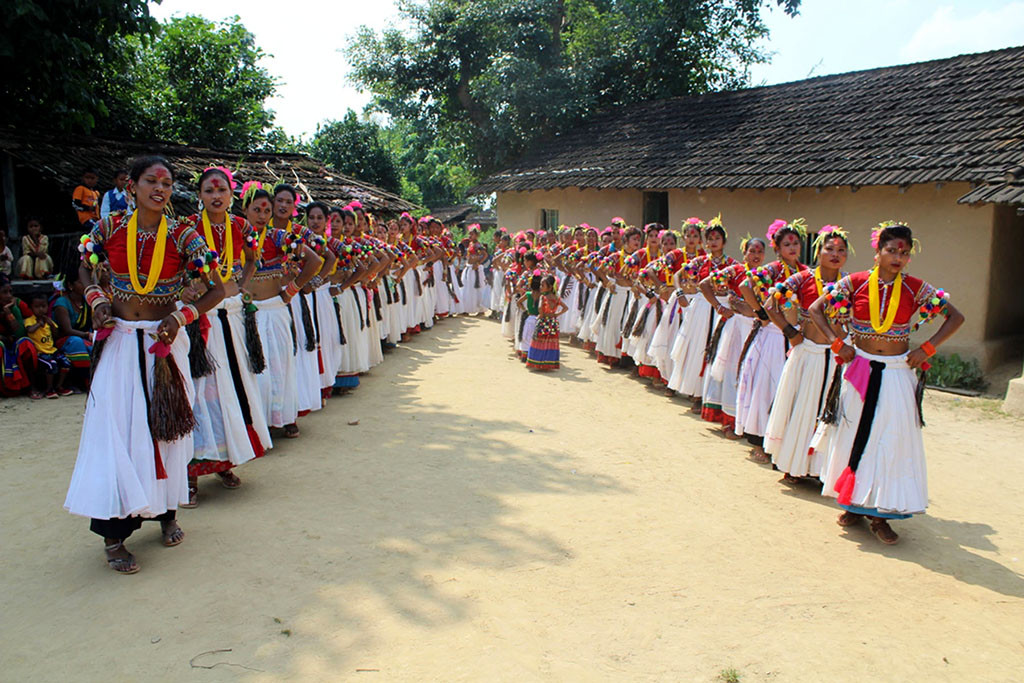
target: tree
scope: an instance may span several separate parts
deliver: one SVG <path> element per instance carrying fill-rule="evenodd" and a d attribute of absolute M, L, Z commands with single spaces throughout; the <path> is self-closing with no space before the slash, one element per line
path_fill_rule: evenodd
<path fill-rule="evenodd" d="M 401 192 L 400 175 L 393 155 L 381 140 L 381 127 L 371 120 L 361 121 L 350 108 L 341 120 L 328 120 L 318 126 L 308 150 L 311 155 L 326 162 L 343 173 L 378 186 L 395 193 Z"/>
<path fill-rule="evenodd" d="M 160 27 L 154 40 L 148 41 L 136 36 L 126 36 L 119 41 L 117 67 L 103 73 L 99 86 L 107 102 L 109 114 L 100 124 L 98 132 L 170 140 L 192 145 L 248 150 L 264 146 L 280 135 L 267 138 L 275 117 L 265 102 L 275 92 L 275 80 L 257 62 L 266 55 L 255 44 L 254 36 L 235 17 L 225 22 L 215 23 L 194 15 L 171 19 Z"/>
<path fill-rule="evenodd" d="M 155 31 L 157 22 L 151 17 L 146 0 L 8 0 L 0 14 L 0 70 L 5 74 L 0 90 L 4 104 L 0 120 L 8 124 L 42 126 L 68 131 L 88 132 L 108 111 L 95 85 L 98 65 L 113 69 L 122 68 L 120 51 L 116 49 L 122 36 L 135 35 L 145 38 Z"/>
<path fill-rule="evenodd" d="M 349 50 L 355 82 L 375 94 L 375 106 L 396 118 L 414 121 L 438 140 L 466 141 L 467 161 L 480 173 L 496 170 L 524 152 L 533 142 L 576 124 L 601 109 L 646 100 L 744 86 L 749 79 L 749 66 L 766 60 L 766 53 L 757 46 L 767 32 L 761 16 L 761 0 L 438 0 L 400 0 L 399 9 L 411 30 L 387 29 L 380 34 L 361 26 Z M 774 0 L 787 14 L 796 14 L 800 0 Z"/>
<path fill-rule="evenodd" d="M 402 182 L 401 196 L 407 200 L 420 205 L 432 208 L 462 203 L 469 188 L 476 182 L 477 176 L 464 162 L 466 154 L 464 146 L 449 143 L 439 140 L 420 128 L 416 122 L 405 120 L 392 120 L 391 125 L 381 130 L 383 140 L 394 156 L 398 166 L 402 171 Z"/>

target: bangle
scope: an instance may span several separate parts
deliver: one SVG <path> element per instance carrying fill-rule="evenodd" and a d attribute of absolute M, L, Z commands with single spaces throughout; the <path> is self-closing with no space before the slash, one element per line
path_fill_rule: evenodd
<path fill-rule="evenodd" d="M 292 281 L 286 286 L 285 291 L 286 295 L 290 298 L 294 297 L 295 295 L 299 293 L 300 289 L 295 283 L 296 282 Z"/>
<path fill-rule="evenodd" d="M 179 328 L 186 327 L 185 316 L 180 310 L 176 310 L 171 313 L 171 317 L 177 321 Z"/>
<path fill-rule="evenodd" d="M 190 324 L 196 320 L 199 315 L 198 311 L 194 305 L 189 304 L 182 307 L 181 311 L 184 321 L 184 325 Z"/>
<path fill-rule="evenodd" d="M 837 336 L 831 343 L 830 347 L 833 352 L 839 354 L 845 345 L 842 339 Z"/>
<path fill-rule="evenodd" d="M 791 324 L 787 324 L 782 331 L 786 339 L 791 339 L 800 334 L 800 332 Z"/>
<path fill-rule="evenodd" d="M 762 321 L 766 322 L 769 321 L 769 317 L 766 311 L 762 305 L 756 312 L 756 316 Z"/>
<path fill-rule="evenodd" d="M 934 356 L 937 351 L 933 344 L 929 341 L 925 341 L 920 347 L 925 353 L 929 357 Z"/>

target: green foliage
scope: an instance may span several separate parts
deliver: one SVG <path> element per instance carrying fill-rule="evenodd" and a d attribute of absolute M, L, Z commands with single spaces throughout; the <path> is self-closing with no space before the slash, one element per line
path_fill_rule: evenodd
<path fill-rule="evenodd" d="M 736 668 L 726 668 L 719 672 L 718 679 L 724 683 L 740 683 L 741 679 L 741 674 Z"/>
<path fill-rule="evenodd" d="M 267 144 L 267 132 L 273 122 L 273 112 L 266 108 L 265 102 L 275 91 L 275 80 L 257 63 L 265 55 L 237 17 L 217 24 L 195 15 L 171 19 L 161 26 L 153 41 L 136 36 L 125 36 L 116 45 L 117 61 L 126 66 L 103 71 L 100 89 L 107 103 L 110 115 L 101 122 L 98 132 L 146 138 L 155 138 L 223 149 L 255 149 Z"/>
<path fill-rule="evenodd" d="M 747 83 L 749 66 L 767 59 L 757 43 L 768 33 L 760 13 L 770 7 L 759 0 L 690 0 L 684 3 L 649 0 L 401 0 L 398 7 L 411 30 L 388 29 L 378 34 L 363 26 L 349 48 L 354 80 L 375 94 L 375 106 L 397 119 L 415 123 L 418 134 L 426 134 L 433 142 L 460 154 L 460 162 L 483 174 L 502 167 L 540 139 L 579 123 L 600 109 L 646 100 L 742 86 Z M 788 14 L 795 14 L 800 0 L 775 0 Z"/>
<path fill-rule="evenodd" d="M 939 387 L 954 388 L 979 391 L 984 390 L 988 383 L 985 379 L 979 363 L 976 358 L 964 359 L 954 352 L 950 355 L 937 355 L 930 359 L 931 367 L 927 373 L 927 380 L 928 384 Z"/>
<path fill-rule="evenodd" d="M 403 175 L 402 198 L 427 207 L 447 206 L 461 203 L 470 187 L 476 182 L 477 177 L 465 162 L 465 147 L 457 143 L 451 143 L 432 137 L 418 122 L 398 119 L 381 131 L 384 142 L 391 151 Z"/>
<path fill-rule="evenodd" d="M 111 71 L 122 70 L 125 66 L 119 44 L 124 36 L 135 35 L 142 42 L 156 30 L 157 23 L 150 15 L 146 0 L 6 0 L 0 15 L 0 69 L 5 75 L 0 86 L 0 97 L 4 104 L 0 120 L 8 124 L 55 128 L 66 131 L 87 132 L 108 113 L 108 108 L 96 86 L 96 69 L 100 66 Z"/>
<path fill-rule="evenodd" d="M 355 112 L 350 109 L 341 120 L 329 120 L 319 125 L 308 150 L 311 155 L 326 162 L 343 173 L 367 182 L 372 183 L 397 194 L 402 191 L 402 183 L 393 153 L 382 139 L 381 127 L 371 120 L 360 121 Z"/>

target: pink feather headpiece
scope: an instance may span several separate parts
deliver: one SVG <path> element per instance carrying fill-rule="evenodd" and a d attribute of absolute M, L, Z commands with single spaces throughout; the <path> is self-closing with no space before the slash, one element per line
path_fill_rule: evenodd
<path fill-rule="evenodd" d="M 774 235 L 782 228 L 786 227 L 787 223 L 784 219 L 777 219 L 771 223 L 767 231 L 766 236 L 769 242 L 773 242 Z"/>
<path fill-rule="evenodd" d="M 218 170 L 222 172 L 226 175 L 232 192 L 236 189 L 236 181 L 234 180 L 233 173 L 227 168 L 223 166 L 214 166 L 212 167 L 208 167 L 204 169 L 204 173 L 210 170 Z M 243 187 L 243 195 L 244 193 L 244 185 Z"/>

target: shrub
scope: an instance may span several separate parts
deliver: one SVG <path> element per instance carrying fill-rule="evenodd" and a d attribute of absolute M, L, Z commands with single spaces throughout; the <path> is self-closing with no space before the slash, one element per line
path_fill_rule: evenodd
<path fill-rule="evenodd" d="M 932 367 L 928 372 L 927 379 L 928 383 L 937 387 L 954 388 L 982 391 L 988 384 L 976 358 L 964 359 L 955 353 L 950 355 L 936 355 L 930 361 Z"/>

